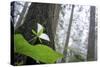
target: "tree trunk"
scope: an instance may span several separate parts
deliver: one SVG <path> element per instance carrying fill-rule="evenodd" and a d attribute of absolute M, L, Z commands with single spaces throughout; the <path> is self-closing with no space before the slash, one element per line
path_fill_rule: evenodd
<path fill-rule="evenodd" d="M 15 30 L 20 26 L 22 25 L 20 24 L 23 24 L 25 16 L 26 16 L 28 7 L 28 2 L 26 2 L 21 13 L 20 12 L 20 16 L 17 23 L 13 24 L 15 25 L 14 30 Z"/>
<path fill-rule="evenodd" d="M 74 9 L 74 5 L 72 5 L 72 9 L 70 18 L 68 30 L 67 35 L 66 41 L 63 53 L 64 55 L 64 59 L 63 57 L 62 62 L 66 62 L 67 52 L 66 48 L 68 47 L 69 40 L 71 28 L 73 16 Z"/>
<path fill-rule="evenodd" d="M 88 47 L 87 56 L 87 60 L 90 61 L 97 60 L 96 56 L 95 55 L 96 50 L 95 52 L 96 45 L 95 42 L 95 8 L 96 7 L 92 6 L 90 8 L 90 23 L 89 32 L 88 43 Z"/>

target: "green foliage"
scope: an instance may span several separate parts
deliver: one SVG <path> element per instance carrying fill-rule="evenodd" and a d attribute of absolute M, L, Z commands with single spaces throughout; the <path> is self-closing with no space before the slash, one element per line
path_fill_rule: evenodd
<path fill-rule="evenodd" d="M 32 33 L 36 36 L 36 40 L 38 38 L 41 44 L 42 42 L 42 41 L 40 37 L 39 37 L 42 33 L 43 35 L 43 28 L 38 32 L 34 32 L 36 31 L 32 29 Z"/>
<path fill-rule="evenodd" d="M 63 57 L 63 55 L 57 52 L 56 52 L 49 47 L 42 44 L 38 44 L 34 46 L 33 46 L 27 42 L 21 34 L 15 34 L 14 36 L 14 40 L 15 52 L 21 54 L 28 56 L 38 61 L 40 61 L 46 63 L 53 63 L 57 61 L 59 59 Z"/>
<path fill-rule="evenodd" d="M 85 61 L 85 58 L 84 58 L 82 53 L 77 49 L 76 48 L 68 47 L 69 48 L 65 48 L 69 50 L 69 54 L 73 54 L 68 57 L 70 58 L 69 62 L 74 62 Z"/>
<path fill-rule="evenodd" d="M 38 35 L 37 34 L 32 28 L 32 32 L 34 35 Z"/>
<path fill-rule="evenodd" d="M 71 55 L 69 62 L 76 62 L 85 61 L 83 57 L 80 55 L 73 55 L 72 57 Z"/>
<path fill-rule="evenodd" d="M 81 61 L 85 61 L 83 57 L 80 55 L 74 55 L 77 60 Z"/>
<path fill-rule="evenodd" d="M 45 33 L 42 32 L 46 29 L 42 26 L 43 25 L 38 24 L 38 28 L 37 32 L 33 29 L 32 28 L 32 32 L 35 36 L 35 39 L 39 39 L 40 43 L 42 43 L 42 40 L 41 39 L 48 41 L 50 41 L 49 36 Z"/>

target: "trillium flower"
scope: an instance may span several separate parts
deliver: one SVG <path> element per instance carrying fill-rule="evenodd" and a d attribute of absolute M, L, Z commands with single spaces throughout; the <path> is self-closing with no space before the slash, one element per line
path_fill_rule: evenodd
<path fill-rule="evenodd" d="M 41 39 L 43 39 L 49 41 L 50 41 L 49 36 L 47 34 L 43 33 L 44 29 L 44 27 L 40 24 L 38 23 L 37 25 L 38 29 L 37 27 L 37 32 L 32 29 L 33 34 L 36 35 L 36 38 L 39 38 L 39 41 L 42 42 Z"/>

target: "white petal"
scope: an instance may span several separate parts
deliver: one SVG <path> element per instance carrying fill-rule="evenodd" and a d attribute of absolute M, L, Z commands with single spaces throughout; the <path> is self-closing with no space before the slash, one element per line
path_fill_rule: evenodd
<path fill-rule="evenodd" d="M 38 27 L 37 32 L 38 32 L 44 27 L 40 24 L 38 22 L 37 25 Z"/>
<path fill-rule="evenodd" d="M 47 36 L 49 35 L 42 33 L 44 34 L 42 34 L 39 36 L 40 38 L 45 40 L 50 41 L 49 37 Z"/>

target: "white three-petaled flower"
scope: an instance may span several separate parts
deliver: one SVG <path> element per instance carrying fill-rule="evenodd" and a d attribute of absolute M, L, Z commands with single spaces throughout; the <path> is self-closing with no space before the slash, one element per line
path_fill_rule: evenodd
<path fill-rule="evenodd" d="M 45 40 L 50 41 L 50 40 L 47 34 L 43 33 L 44 28 L 41 24 L 37 23 L 37 28 L 38 26 L 37 30 L 37 34 L 33 29 L 32 32 L 38 36 L 40 38 Z"/>
<path fill-rule="evenodd" d="M 47 34 L 43 33 L 39 36 L 42 40 L 43 39 L 49 41 L 50 41 L 50 40 Z M 43 30 L 43 26 L 39 24 L 37 24 L 38 26 L 37 32 L 39 33 L 41 30 L 42 28 Z"/>

